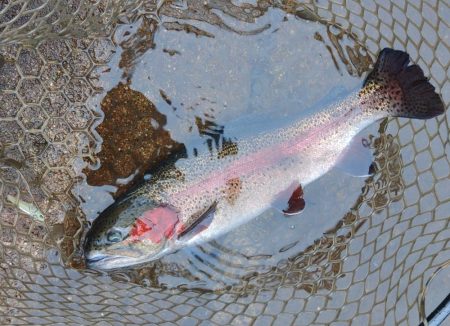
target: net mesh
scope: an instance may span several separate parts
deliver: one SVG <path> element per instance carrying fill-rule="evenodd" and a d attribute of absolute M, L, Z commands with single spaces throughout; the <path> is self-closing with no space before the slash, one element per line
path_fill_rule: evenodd
<path fill-rule="evenodd" d="M 370 142 L 376 153 L 377 173 L 366 181 L 360 197 L 338 224 L 304 250 L 266 270 L 246 275 L 235 286 L 211 292 L 154 287 L 148 274 L 136 279 L 141 286 L 125 282 L 126 276 L 109 276 L 93 274 L 64 266 L 63 262 L 75 265 L 84 223 L 71 190 L 77 181 L 81 161 L 97 162 L 99 138 L 94 129 L 101 116 L 91 102 L 102 89 L 99 73 L 109 61 L 115 48 L 112 36 L 118 26 L 134 22 L 139 17 L 146 16 L 152 23 L 158 21 L 158 15 L 199 20 L 227 29 L 231 28 L 213 10 L 217 10 L 240 21 L 251 22 L 263 15 L 269 7 L 277 7 L 302 19 L 318 21 L 327 26 L 328 36 L 315 38 L 324 43 L 349 73 L 360 75 L 370 63 L 370 55 L 358 55 L 342 42 L 343 37 L 351 37 L 374 57 L 385 46 L 406 50 L 424 70 L 443 97 L 447 110 L 450 102 L 449 7 L 445 1 L 315 1 L 300 3 L 292 1 L 258 1 L 254 4 L 237 4 L 225 1 L 193 2 L 144 3 L 129 1 L 42 1 L 5 1 L 0 5 L 0 324 L 114 324 L 173 323 L 191 325 L 211 323 L 222 324 L 330 325 L 364 324 L 417 325 L 419 321 L 419 292 L 434 271 L 450 258 L 450 171 L 449 114 L 427 121 L 392 119 L 381 123 L 379 137 Z M 45 224 L 33 219 L 15 207 L 19 201 L 36 204 L 45 216 Z"/>

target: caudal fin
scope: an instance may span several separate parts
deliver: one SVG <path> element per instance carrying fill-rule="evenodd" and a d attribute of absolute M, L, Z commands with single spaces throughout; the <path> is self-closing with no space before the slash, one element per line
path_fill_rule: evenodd
<path fill-rule="evenodd" d="M 442 100 L 424 74 L 421 68 L 417 65 L 409 65 L 410 57 L 406 52 L 385 48 L 380 53 L 372 71 L 365 80 L 362 95 L 366 94 L 370 94 L 371 98 L 368 109 L 379 111 L 387 111 L 389 116 L 423 119 L 431 118 L 441 114 L 445 111 L 444 105 Z"/>

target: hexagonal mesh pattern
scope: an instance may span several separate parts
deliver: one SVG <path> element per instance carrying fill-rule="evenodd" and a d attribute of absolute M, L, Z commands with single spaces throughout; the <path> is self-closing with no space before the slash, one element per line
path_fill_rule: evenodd
<path fill-rule="evenodd" d="M 184 290 L 167 290 L 114 281 L 110 277 L 91 274 L 62 266 L 61 257 L 68 262 L 79 247 L 83 221 L 78 213 L 78 204 L 71 192 L 84 161 L 96 164 L 99 138 L 94 129 L 101 116 L 92 101 L 103 89 L 98 75 L 109 61 L 115 48 L 112 39 L 114 26 L 131 22 L 142 15 L 154 18 L 156 6 L 160 15 L 203 20 L 221 27 L 226 26 L 211 8 L 243 21 L 252 22 L 273 6 L 304 19 L 319 21 L 329 27 L 329 40 L 349 70 L 354 62 L 352 52 L 336 43 L 341 31 L 353 36 L 374 56 L 384 46 L 405 49 L 424 70 L 443 97 L 447 110 L 450 102 L 449 8 L 445 1 L 309 1 L 302 3 L 287 1 L 258 1 L 255 5 L 226 2 L 209 7 L 200 2 L 177 3 L 177 7 L 163 1 L 144 6 L 138 1 L 69 1 L 3 1 L 0 5 L 0 246 L 0 324 L 63 324 L 72 325 L 100 323 L 106 325 L 161 323 L 190 325 L 205 324 L 346 325 L 352 323 L 358 325 L 417 325 L 419 321 L 418 298 L 421 287 L 430 277 L 433 271 L 450 257 L 450 182 L 449 109 L 445 115 L 429 121 L 415 121 L 392 119 L 381 124 L 380 137 L 373 141 L 379 173 L 368 179 L 357 202 L 335 227 L 302 252 L 280 263 L 274 268 L 245 277 L 233 288 L 213 293 Z M 19 203 L 34 203 L 45 216 L 45 223 L 30 218 L 16 207 Z"/>

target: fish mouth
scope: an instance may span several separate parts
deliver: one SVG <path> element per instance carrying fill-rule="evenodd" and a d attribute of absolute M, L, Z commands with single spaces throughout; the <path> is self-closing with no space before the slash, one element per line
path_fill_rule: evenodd
<path fill-rule="evenodd" d="M 98 255 L 93 257 L 87 258 L 86 259 L 86 263 L 87 261 L 88 265 L 99 261 L 104 259 L 107 257 L 104 255 Z"/>
<path fill-rule="evenodd" d="M 117 269 L 128 266 L 137 264 L 136 259 L 128 256 L 112 255 L 106 254 L 98 251 L 94 251 L 89 253 L 85 256 L 86 266 L 91 269 L 98 270 L 112 270 Z"/>
<path fill-rule="evenodd" d="M 143 254 L 142 251 L 139 255 L 136 251 L 133 256 L 124 255 L 120 255 L 116 253 L 110 254 L 99 251 L 92 251 L 85 254 L 85 260 L 87 268 L 100 271 L 109 271 L 126 268 L 138 266 L 160 258 L 164 255 L 168 253 L 168 249 L 164 249 L 157 253 L 147 254 Z"/>

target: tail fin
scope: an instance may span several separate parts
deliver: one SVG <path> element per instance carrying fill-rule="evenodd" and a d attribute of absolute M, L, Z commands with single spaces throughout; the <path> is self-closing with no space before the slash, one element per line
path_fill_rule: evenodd
<path fill-rule="evenodd" d="M 425 76 L 421 68 L 417 65 L 409 65 L 410 57 L 406 52 L 385 48 L 380 53 L 372 71 L 365 80 L 362 92 L 376 93 L 377 99 L 370 102 L 374 107 L 370 109 L 387 111 L 390 116 L 423 119 L 431 118 L 441 114 L 445 111 L 443 101 Z"/>

